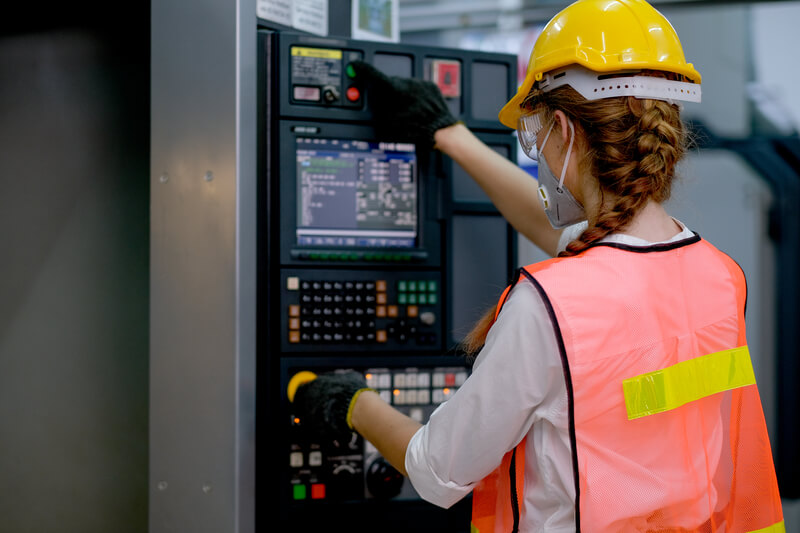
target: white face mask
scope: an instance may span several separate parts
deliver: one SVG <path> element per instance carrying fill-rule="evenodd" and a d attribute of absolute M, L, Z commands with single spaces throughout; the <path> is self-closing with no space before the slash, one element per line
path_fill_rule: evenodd
<path fill-rule="evenodd" d="M 538 174 L 540 198 L 543 204 L 545 213 L 553 228 L 560 229 L 587 219 L 586 213 L 581 205 L 564 185 L 565 176 L 575 136 L 574 127 L 571 121 L 567 119 L 571 134 L 567 152 L 559 181 L 557 181 L 545 159 L 543 152 L 546 143 L 553 129 L 554 123 L 550 128 L 543 142 L 542 147 L 538 152 Z"/>

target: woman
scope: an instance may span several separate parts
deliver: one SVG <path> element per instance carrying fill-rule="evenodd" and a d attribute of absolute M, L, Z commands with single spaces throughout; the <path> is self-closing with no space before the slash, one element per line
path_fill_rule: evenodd
<path fill-rule="evenodd" d="M 675 100 L 699 101 L 700 74 L 684 60 L 680 42 L 666 19 L 643 0 L 582 0 L 562 10 L 546 27 L 534 46 L 524 84 L 500 113 L 501 122 L 517 129 L 524 150 L 539 161 L 539 187 L 511 163 L 503 162 L 437 105 L 422 106 L 434 110 L 428 130 L 437 146 L 468 170 L 517 230 L 558 258 L 521 269 L 520 277 L 466 339 L 467 351 L 479 352 L 471 377 L 423 426 L 397 412 L 354 375 L 320 377 L 299 387 L 295 405 L 311 419 L 333 431 L 356 430 L 407 476 L 423 498 L 446 508 L 473 491 L 473 531 L 784 531 L 783 519 L 767 433 L 744 336 L 745 281 L 737 264 L 666 213 L 662 204 L 669 196 L 676 165 L 683 155 L 686 135 Z"/>

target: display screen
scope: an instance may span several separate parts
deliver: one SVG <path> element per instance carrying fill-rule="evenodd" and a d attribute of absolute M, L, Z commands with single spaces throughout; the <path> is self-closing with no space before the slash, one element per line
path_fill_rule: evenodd
<path fill-rule="evenodd" d="M 296 147 L 297 179 L 297 244 L 303 246 L 405 248 L 415 247 L 418 235 L 418 184 L 415 148 L 413 144 L 372 142 L 353 140 L 306 138 L 298 138 Z"/>

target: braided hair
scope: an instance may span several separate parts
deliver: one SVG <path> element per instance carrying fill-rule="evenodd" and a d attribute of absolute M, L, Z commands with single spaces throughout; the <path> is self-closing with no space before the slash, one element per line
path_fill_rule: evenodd
<path fill-rule="evenodd" d="M 621 231 L 629 225 L 639 211 L 650 201 L 661 203 L 669 199 L 676 166 L 686 152 L 687 134 L 677 106 L 661 100 L 620 97 L 589 101 L 569 86 L 563 86 L 546 93 L 534 89 L 523 104 L 526 109 L 542 111 L 545 124 L 553 120 L 555 111 L 560 110 L 570 118 L 583 133 L 582 143 L 586 153 L 579 162 L 580 170 L 597 179 L 600 201 L 598 212 L 589 220 L 588 227 L 560 253 L 559 258 L 578 255 L 607 235 Z M 461 343 L 461 347 L 468 355 L 475 355 L 482 347 L 496 314 L 496 305 L 483 315 Z M 646 73 L 663 77 L 664 73 Z"/>
<path fill-rule="evenodd" d="M 576 255 L 607 235 L 623 230 L 649 201 L 661 203 L 669 199 L 676 166 L 686 152 L 686 129 L 681 120 L 678 107 L 665 101 L 624 97 L 590 101 L 586 100 L 570 87 L 562 87 L 549 93 L 539 93 L 528 100 L 537 107 L 544 106 L 546 117 L 559 108 L 579 125 L 584 134 L 584 141 L 587 151 L 581 163 L 582 169 L 596 179 L 600 195 L 599 209 L 584 232 L 569 244 L 559 257 Z"/>

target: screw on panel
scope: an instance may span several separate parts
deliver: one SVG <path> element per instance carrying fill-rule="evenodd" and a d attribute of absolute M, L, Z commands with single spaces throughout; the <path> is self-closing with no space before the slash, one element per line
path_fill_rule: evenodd
<path fill-rule="evenodd" d="M 204 176 L 205 181 L 209 182 L 213 180 L 214 178 L 213 172 L 209 171 L 207 171 Z"/>
<path fill-rule="evenodd" d="M 169 177 L 168 174 L 164 173 L 160 176 L 159 181 L 162 183 L 166 183 L 169 181 Z"/>
<path fill-rule="evenodd" d="M 202 487 L 202 489 L 205 494 L 209 494 L 212 490 L 212 488 L 210 485 L 206 484 L 205 483 Z"/>
<path fill-rule="evenodd" d="M 157 485 L 157 489 L 160 491 L 164 491 L 167 489 L 168 485 L 166 481 L 160 481 Z"/>

